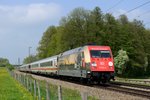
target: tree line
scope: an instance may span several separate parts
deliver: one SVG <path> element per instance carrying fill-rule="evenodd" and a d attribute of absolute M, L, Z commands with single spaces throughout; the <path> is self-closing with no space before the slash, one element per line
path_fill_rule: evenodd
<path fill-rule="evenodd" d="M 10 64 L 8 59 L 6 58 L 0 58 L 0 67 L 6 67 L 10 70 L 14 69 L 14 67 Z"/>
<path fill-rule="evenodd" d="M 45 32 L 44 32 L 39 44 L 38 49 L 37 47 L 38 54 L 34 56 L 32 54 L 32 58 L 31 60 L 30 57 L 25 58 L 24 63 L 26 63 L 34 61 L 38 59 L 42 59 L 51 56 L 56 55 L 64 51 L 75 48 L 81 46 L 89 44 L 103 45 L 107 45 L 111 47 L 115 61 L 116 73 L 119 75 L 118 71 L 119 73 L 120 71 L 120 75 L 125 76 L 135 76 L 150 75 L 150 30 L 145 28 L 144 24 L 140 21 L 135 19 L 133 21 L 129 21 L 129 20 L 126 15 L 121 15 L 116 19 L 112 14 L 108 13 L 104 14 L 99 7 L 95 7 L 93 10 L 89 10 L 79 7 L 81 8 L 76 8 L 66 16 L 61 19 L 58 26 L 49 26 Z M 29 58 L 30 60 L 28 61 Z"/>

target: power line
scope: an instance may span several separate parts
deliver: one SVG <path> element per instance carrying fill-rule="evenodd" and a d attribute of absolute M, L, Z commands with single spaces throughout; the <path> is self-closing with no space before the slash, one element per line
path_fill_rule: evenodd
<path fill-rule="evenodd" d="M 135 17 L 140 17 L 144 15 L 149 13 L 150 11 L 150 10 L 149 10 Z"/>
<path fill-rule="evenodd" d="M 118 2 L 111 7 L 106 10 L 106 12 L 114 8 L 122 2 L 124 0 L 119 0 Z"/>
<path fill-rule="evenodd" d="M 123 14 L 126 14 L 132 12 L 132 11 L 141 7 L 149 3 L 150 3 L 150 1 L 146 2 L 145 3 L 138 6 L 130 10 Z"/>
<path fill-rule="evenodd" d="M 130 10 L 129 9 L 126 13 L 120 14 L 123 15 L 124 15 L 133 11 L 134 10 L 135 10 L 149 3 L 150 3 L 150 1 L 146 2 L 145 3 L 138 6 Z M 116 16 L 119 17 L 120 15 Z"/>
<path fill-rule="evenodd" d="M 148 23 L 145 23 L 145 25 L 150 24 L 150 22 L 146 22 Z"/>

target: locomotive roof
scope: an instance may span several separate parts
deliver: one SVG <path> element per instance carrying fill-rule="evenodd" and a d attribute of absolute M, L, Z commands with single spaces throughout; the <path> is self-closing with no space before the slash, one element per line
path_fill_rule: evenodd
<path fill-rule="evenodd" d="M 85 47 L 89 46 L 93 47 L 91 46 L 98 46 L 99 48 L 99 46 L 100 45 L 87 45 L 73 49 L 67 51 L 61 54 L 61 56 L 69 55 L 70 54 L 82 51 Z M 100 47 L 110 47 L 108 46 L 100 46 Z"/>
<path fill-rule="evenodd" d="M 34 64 L 46 62 L 53 59 L 57 59 L 57 57 L 58 55 L 50 57 L 43 59 L 42 59 L 38 61 L 32 62 L 31 65 Z"/>
<path fill-rule="evenodd" d="M 57 56 L 59 55 L 55 55 L 55 56 L 50 57 L 36 61 L 28 64 L 25 64 L 19 67 L 24 67 L 30 65 L 36 64 L 48 61 L 53 59 L 57 59 Z"/>
<path fill-rule="evenodd" d="M 79 47 L 71 50 L 65 51 L 67 52 L 62 53 L 62 56 L 68 55 L 74 53 L 78 52 L 83 50 L 84 47 Z"/>

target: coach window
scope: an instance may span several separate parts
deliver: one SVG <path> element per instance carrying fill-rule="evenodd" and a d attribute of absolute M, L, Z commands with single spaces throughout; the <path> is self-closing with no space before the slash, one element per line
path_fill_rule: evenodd
<path fill-rule="evenodd" d="M 29 65 L 29 70 L 31 67 L 31 65 Z"/>
<path fill-rule="evenodd" d="M 54 66 L 58 67 L 57 66 L 57 60 L 54 60 Z"/>
<path fill-rule="evenodd" d="M 57 65 L 55 64 L 55 60 L 53 60 L 53 66 Z"/>
<path fill-rule="evenodd" d="M 52 62 L 51 60 L 49 65 L 52 66 Z"/>
<path fill-rule="evenodd" d="M 43 67 L 45 66 L 45 63 L 41 63 L 40 66 Z"/>

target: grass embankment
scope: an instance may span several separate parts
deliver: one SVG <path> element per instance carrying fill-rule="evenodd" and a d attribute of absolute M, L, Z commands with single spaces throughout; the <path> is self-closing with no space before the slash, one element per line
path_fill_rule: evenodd
<path fill-rule="evenodd" d="M 79 91 L 66 88 L 62 87 L 62 100 L 82 100 L 81 95 Z M 50 84 L 49 82 L 50 96 L 50 100 L 58 100 L 58 86 L 53 84 Z M 38 87 L 40 87 L 40 91 L 42 100 L 46 100 L 46 86 L 44 85 L 46 85 L 45 81 L 41 81 L 37 80 L 39 82 L 40 86 Z M 97 100 L 95 97 L 89 96 L 88 95 L 88 100 Z M 33 83 L 32 86 L 32 90 L 35 89 L 34 88 Z M 32 91 L 32 95 L 33 93 L 34 95 L 33 91 Z M 36 91 L 37 95 L 38 95 L 38 94 Z M 38 91 L 37 88 L 36 90 Z M 37 97 L 38 99 L 38 96 Z"/>
<path fill-rule="evenodd" d="M 75 90 L 67 89 L 62 87 L 62 100 L 81 100 L 81 97 L 79 92 Z M 49 84 L 50 92 L 50 99 L 53 100 L 58 100 L 58 86 L 57 85 Z M 40 88 L 41 92 L 42 100 L 46 100 L 46 93 L 45 88 L 46 90 L 45 86 L 45 82 L 44 81 L 40 81 Z"/>
<path fill-rule="evenodd" d="M 0 68 L 0 100 L 33 100 L 33 98 L 31 94 L 21 85 L 10 76 L 5 68 Z"/>

